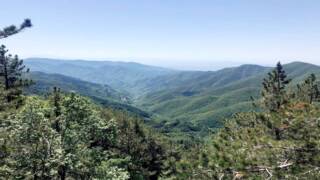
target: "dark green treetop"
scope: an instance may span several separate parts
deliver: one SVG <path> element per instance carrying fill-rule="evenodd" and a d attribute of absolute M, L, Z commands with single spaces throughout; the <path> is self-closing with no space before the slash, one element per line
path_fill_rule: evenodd
<path fill-rule="evenodd" d="M 268 110 L 273 112 L 277 112 L 281 107 L 283 105 L 287 103 L 287 99 L 286 86 L 290 83 L 290 79 L 288 79 L 286 73 L 283 68 L 283 67 L 280 62 L 278 62 L 276 67 L 272 72 L 268 73 L 268 77 L 264 79 L 262 85 L 263 85 L 262 94 L 262 107 Z"/>

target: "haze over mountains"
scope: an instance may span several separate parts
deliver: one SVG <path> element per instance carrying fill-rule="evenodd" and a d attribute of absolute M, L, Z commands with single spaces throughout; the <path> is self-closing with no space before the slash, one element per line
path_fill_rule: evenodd
<path fill-rule="evenodd" d="M 113 87 L 124 91 L 128 88 L 134 88 L 137 82 L 141 80 L 146 79 L 152 78 L 163 75 L 173 73 L 174 71 L 168 69 L 150 66 L 140 64 L 131 62 L 123 62 L 101 61 L 86 61 L 80 60 L 68 61 L 49 59 L 27 59 L 26 64 L 34 71 L 39 71 L 49 73 L 56 73 L 81 79 L 87 81 L 103 84 L 107 84 Z"/>
<path fill-rule="evenodd" d="M 62 89 L 68 91 L 72 90 L 88 96 L 120 103 L 136 107 L 153 115 L 153 123 L 167 130 L 173 131 L 198 132 L 203 129 L 219 127 L 223 119 L 228 117 L 237 112 L 241 112 L 250 111 L 252 108 L 250 96 L 258 97 L 260 93 L 261 85 L 262 80 L 271 68 L 257 65 L 243 65 L 236 67 L 223 69 L 216 71 L 183 71 L 151 66 L 135 63 L 103 61 L 90 61 L 76 60 L 72 61 L 51 59 L 45 59 L 37 58 L 35 59 L 28 59 L 24 62 L 33 72 L 32 76 L 37 80 L 38 88 L 47 89 L 53 86 L 61 86 Z M 284 67 L 287 72 L 289 77 L 296 81 L 300 81 L 312 72 L 320 76 L 320 67 L 316 65 L 300 62 L 286 64 Z"/>

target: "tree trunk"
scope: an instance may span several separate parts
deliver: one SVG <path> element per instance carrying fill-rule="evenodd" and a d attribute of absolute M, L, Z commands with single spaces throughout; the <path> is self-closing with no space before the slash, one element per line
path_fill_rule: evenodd
<path fill-rule="evenodd" d="M 5 90 L 8 91 L 10 87 L 9 86 L 9 80 L 8 75 L 7 64 L 5 59 L 3 59 L 4 63 L 3 62 L 4 68 L 4 74 L 5 86 Z M 7 94 L 6 95 L 7 102 L 10 102 L 11 100 L 10 96 L 11 95 Z"/>
<path fill-rule="evenodd" d="M 276 141 L 277 140 L 281 140 L 281 130 L 279 128 L 275 128 Z"/>
<path fill-rule="evenodd" d="M 66 167 L 64 166 L 62 167 L 61 168 L 59 171 L 60 180 L 65 180 L 66 178 Z"/>

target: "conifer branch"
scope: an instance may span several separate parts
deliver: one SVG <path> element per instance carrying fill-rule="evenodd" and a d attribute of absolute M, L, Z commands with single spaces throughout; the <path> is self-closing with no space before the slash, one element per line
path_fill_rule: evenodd
<path fill-rule="evenodd" d="M 19 33 L 20 32 L 26 28 L 28 28 L 32 27 L 32 24 L 30 19 L 25 19 L 23 23 L 18 27 L 14 25 L 9 26 L 4 28 L 1 30 L 0 31 L 0 39 L 3 39 L 15 34 Z"/>

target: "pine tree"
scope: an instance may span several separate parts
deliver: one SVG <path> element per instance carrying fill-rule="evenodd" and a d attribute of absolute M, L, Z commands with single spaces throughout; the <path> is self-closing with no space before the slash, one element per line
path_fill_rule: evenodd
<path fill-rule="evenodd" d="M 141 121 L 138 117 L 131 117 L 124 113 L 121 113 L 121 118 L 118 119 L 119 135 L 117 139 L 118 143 L 118 149 L 124 154 L 130 157 L 130 163 L 128 163 L 128 167 L 130 175 L 134 179 L 158 179 L 163 171 L 166 169 L 164 162 L 168 157 L 167 151 L 156 135 L 157 133 L 149 131 L 146 127 L 144 127 Z"/>
<path fill-rule="evenodd" d="M 307 102 L 311 104 L 315 101 L 319 100 L 320 94 L 319 88 L 317 82 L 317 80 L 315 74 L 310 74 L 305 80 L 302 84 L 298 84 L 297 87 L 298 91 L 297 93 L 297 97 L 299 100 Z"/>
<path fill-rule="evenodd" d="M 12 154 L 14 154 L 15 149 L 18 144 L 14 140 L 13 136 L 17 135 L 17 131 L 14 126 L 17 124 L 17 120 L 13 118 L 17 115 L 14 108 L 12 109 L 13 104 L 17 107 L 20 103 L 21 98 L 18 98 L 22 92 L 20 86 L 27 83 L 21 79 L 21 74 L 24 68 L 23 63 L 17 56 L 6 55 L 7 51 L 4 45 L 0 46 L 0 47 L 0 160 L 0 176 L 4 179 L 15 179 L 11 176 L 14 171 L 15 160 L 12 158 Z M 0 30 L 0 39 L 3 39 L 20 32 L 24 29 L 32 26 L 30 20 L 26 19 L 19 27 L 13 25 Z M 17 100 L 14 104 L 13 100 Z"/>
<path fill-rule="evenodd" d="M 16 34 L 20 32 L 26 28 L 28 28 L 32 26 L 31 20 L 29 19 L 25 19 L 23 23 L 18 27 L 14 25 L 13 25 L 6 27 L 1 30 L 0 31 L 0 39 L 6 38 L 12 35 Z"/>
<path fill-rule="evenodd" d="M 268 73 L 268 77 L 267 78 L 263 80 L 262 101 L 262 106 L 266 109 L 272 112 L 277 112 L 281 107 L 283 105 L 287 104 L 288 102 L 286 90 L 286 86 L 289 84 L 290 80 L 288 79 L 283 67 L 279 61 L 276 67 L 272 72 Z"/>
<path fill-rule="evenodd" d="M 30 69 L 26 69 L 24 64 L 22 59 L 21 61 L 17 55 L 13 56 L 10 54 L 6 54 L 9 52 L 3 44 L 1 47 L 0 45 L 0 83 L 4 85 L 5 94 L 7 102 L 10 102 L 14 100 L 19 98 L 22 93 L 22 92 L 21 88 L 27 86 L 31 84 L 31 81 L 22 78 L 23 73 L 28 73 Z"/>
<path fill-rule="evenodd" d="M 55 130 L 59 133 L 61 132 L 61 119 L 60 115 L 62 114 L 62 105 L 61 107 L 62 96 L 60 88 L 54 87 L 53 90 L 51 97 L 49 98 L 50 100 L 50 102 L 54 108 L 54 123 L 53 125 Z"/>

